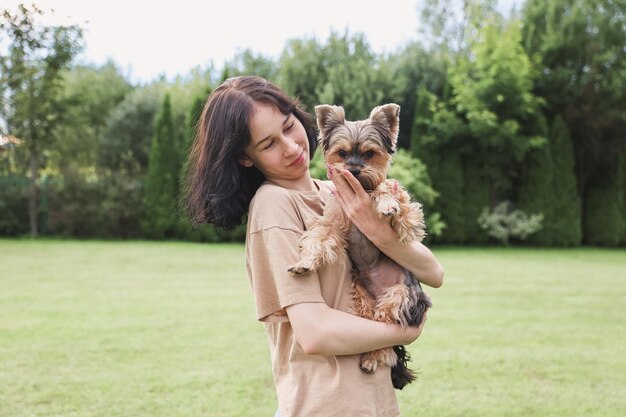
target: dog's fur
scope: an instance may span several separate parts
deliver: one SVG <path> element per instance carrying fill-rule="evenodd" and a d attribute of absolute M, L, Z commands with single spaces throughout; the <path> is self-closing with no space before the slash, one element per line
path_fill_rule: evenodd
<path fill-rule="evenodd" d="M 410 326 L 419 326 L 431 302 L 412 273 L 397 264 L 383 254 L 352 224 L 334 198 L 327 203 L 323 215 L 302 235 L 300 261 L 288 269 L 293 275 L 298 276 L 334 261 L 339 253 L 347 248 L 355 270 L 355 279 L 353 283 L 353 310 L 356 315 L 374 320 Z M 338 106 L 320 105 L 315 107 L 322 149 L 326 163 L 338 169 L 348 169 L 370 195 L 380 216 L 391 217 L 390 223 L 402 244 L 408 244 L 416 240 L 421 241 L 425 235 L 425 227 L 421 205 L 410 201 L 410 195 L 394 180 L 387 179 L 391 158 L 396 149 L 399 124 L 400 107 L 396 104 L 387 104 L 373 109 L 368 119 L 360 121 L 346 121 L 343 108 Z M 406 366 L 410 357 L 402 345 L 361 354 L 360 368 L 368 374 L 376 370 L 379 362 L 392 367 L 392 378 L 394 387 L 400 389 L 415 379 L 415 374 Z"/>

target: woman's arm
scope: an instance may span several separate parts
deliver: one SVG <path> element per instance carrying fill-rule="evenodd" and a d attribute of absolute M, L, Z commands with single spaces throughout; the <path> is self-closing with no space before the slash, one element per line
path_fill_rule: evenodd
<path fill-rule="evenodd" d="M 408 245 L 402 245 L 390 224 L 388 219 L 379 217 L 368 194 L 350 172 L 346 170 L 339 171 L 329 167 L 329 176 L 335 185 L 335 195 L 344 212 L 362 233 L 376 246 L 390 258 L 413 273 L 420 282 L 432 287 L 440 287 L 443 282 L 443 269 L 432 252 L 420 242 L 414 242 Z"/>
<path fill-rule="evenodd" d="M 307 354 L 333 355 L 343 355 L 356 354 L 397 345 L 404 345 L 412 343 L 421 333 L 426 320 L 423 320 L 419 327 L 408 327 L 404 329 L 399 325 L 368 320 L 348 313 L 333 309 L 324 303 L 300 303 L 285 308 L 293 329 L 296 340 Z"/>

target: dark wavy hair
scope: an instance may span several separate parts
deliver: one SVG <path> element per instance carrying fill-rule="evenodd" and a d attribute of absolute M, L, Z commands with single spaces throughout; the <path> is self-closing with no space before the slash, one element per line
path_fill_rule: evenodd
<path fill-rule="evenodd" d="M 238 161 L 251 139 L 249 124 L 255 102 L 274 105 L 283 115 L 293 114 L 304 126 L 308 139 L 311 159 L 317 146 L 317 132 L 314 120 L 297 99 L 291 97 L 277 86 L 262 78 L 253 76 L 243 76 L 228 79 L 215 89 L 209 96 L 200 117 L 187 160 L 187 167 L 182 185 L 182 197 L 185 210 L 193 224 L 209 223 L 219 227 L 229 229 L 243 223 L 247 213 L 249 204 L 253 196 L 265 179 L 264 175 L 255 167 L 243 167 Z"/>

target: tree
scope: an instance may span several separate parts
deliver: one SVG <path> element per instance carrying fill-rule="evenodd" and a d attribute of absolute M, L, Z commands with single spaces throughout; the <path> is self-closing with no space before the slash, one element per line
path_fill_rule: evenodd
<path fill-rule="evenodd" d="M 277 82 L 282 88 L 293 96 L 298 97 L 303 104 L 309 107 L 319 104 L 317 91 L 318 85 L 326 79 L 326 70 L 322 52 L 322 47 L 315 38 L 302 39 L 289 39 L 286 43 L 278 63 L 279 71 L 277 77 Z"/>
<path fill-rule="evenodd" d="M 622 240 L 624 226 L 623 219 L 623 201 L 624 191 L 626 187 L 622 169 L 623 157 L 604 169 L 596 170 L 595 175 L 589 178 L 589 186 L 583 202 L 585 213 L 583 224 L 585 240 L 589 244 L 601 246 L 618 246 Z M 612 169 L 615 165 L 619 169 Z"/>
<path fill-rule="evenodd" d="M 570 133 L 562 117 L 557 116 L 552 124 L 549 134 L 550 151 L 552 159 L 551 191 L 554 214 L 551 219 L 552 243 L 557 246 L 575 246 L 580 244 L 582 239 L 581 200 L 578 192 L 576 182 L 574 153 Z"/>
<path fill-rule="evenodd" d="M 322 49 L 322 55 L 326 77 L 320 81 L 316 89 L 317 103 L 343 105 L 347 119 L 358 120 L 366 118 L 374 106 L 390 102 L 395 102 L 400 95 L 401 86 L 393 78 L 393 73 L 389 66 L 389 62 L 382 57 L 378 57 L 372 52 L 363 34 L 359 33 L 351 35 L 346 31 L 343 35 L 333 32 Z"/>
<path fill-rule="evenodd" d="M 145 181 L 145 190 L 143 202 L 143 208 L 142 229 L 145 236 L 154 239 L 172 238 L 177 234 L 177 206 L 176 201 L 180 170 L 180 150 L 176 147 L 178 142 L 175 128 L 173 124 L 170 96 L 166 94 L 157 118 L 156 133 L 152 141 L 151 146 L 147 177 Z"/>
<path fill-rule="evenodd" d="M 393 62 L 391 58 L 378 57 L 374 54 L 362 33 L 351 34 L 346 31 L 343 35 L 333 31 L 325 43 L 321 44 L 314 38 L 308 39 L 295 39 L 288 41 L 279 61 L 277 79 L 279 85 L 292 95 L 297 97 L 310 108 L 318 103 L 342 105 L 349 120 L 365 119 L 374 106 L 398 100 L 401 96 L 402 83 L 394 79 Z"/>
<path fill-rule="evenodd" d="M 3 9 L 0 30 L 9 40 L 6 54 L 0 57 L 0 96 L 2 100 L 0 117 L 4 120 L 8 132 L 24 140 L 28 153 L 30 177 L 29 206 L 29 218 L 31 235 L 37 236 L 38 232 L 37 216 L 38 206 L 38 192 L 37 183 L 40 168 L 46 164 L 42 156 L 58 135 L 57 128 L 64 115 L 64 105 L 60 94 L 62 87 L 62 71 L 67 68 L 81 47 L 82 32 L 78 26 L 44 26 L 36 22 L 37 16 L 43 14 L 37 7 L 20 5 L 15 13 Z"/>
<path fill-rule="evenodd" d="M 112 174 L 119 175 L 127 175 L 135 178 L 142 179 L 147 171 L 151 142 L 155 135 L 155 125 L 154 121 L 159 108 L 160 92 L 149 86 L 136 89 L 127 95 L 108 115 L 99 140 L 97 165 L 99 174 L 104 175 Z"/>
<path fill-rule="evenodd" d="M 418 42 L 412 42 L 396 55 L 389 58 L 395 63 L 393 77 L 402 88 L 398 102 L 402 104 L 402 116 L 400 120 L 400 129 L 398 141 L 398 146 L 408 149 L 412 147 L 411 142 L 415 137 L 425 133 L 419 126 L 415 126 L 416 118 L 429 110 L 433 100 L 445 97 L 449 91 L 448 76 L 449 58 L 440 50 L 428 50 Z M 430 120 L 420 117 L 418 124 Z M 426 97 L 429 93 L 433 97 Z"/>
<path fill-rule="evenodd" d="M 520 178 L 520 182 L 518 192 L 518 207 L 524 212 L 531 215 L 542 215 L 542 228 L 537 232 L 529 236 L 527 240 L 530 243 L 542 246 L 551 246 L 553 239 L 553 232 L 552 227 L 558 215 L 554 206 L 556 202 L 553 183 L 555 182 L 551 148 L 550 143 L 545 143 L 544 145 L 530 151 L 527 155 Z M 578 200 L 573 201 L 576 204 Z"/>
<path fill-rule="evenodd" d="M 255 75 L 270 80 L 275 80 L 277 71 L 276 65 L 272 60 L 259 54 L 255 54 L 251 49 L 246 49 L 237 53 L 234 58 L 226 63 L 223 69 L 223 79 L 236 76 L 245 75 Z"/>
<path fill-rule="evenodd" d="M 545 142 L 545 129 L 542 123 L 541 102 L 532 92 L 535 75 L 531 61 L 522 47 L 520 22 L 514 19 L 507 21 L 493 11 L 492 2 L 466 2 L 463 16 L 453 16 L 451 23 L 447 22 L 446 6 L 455 2 L 451 0 L 439 4 L 432 1 L 426 2 L 428 31 L 432 43 L 425 48 L 426 54 L 435 54 L 435 47 L 447 40 L 452 45 L 442 48 L 448 52 L 439 54 L 437 68 L 447 68 L 447 78 L 434 83 L 423 80 L 417 87 L 415 103 L 416 107 L 411 135 L 411 151 L 427 164 L 434 188 L 440 193 L 437 206 L 447 227 L 442 240 L 458 243 L 485 243 L 486 235 L 477 222 L 484 208 L 490 209 L 503 201 L 510 200 L 526 153 Z"/>
<path fill-rule="evenodd" d="M 619 162 L 626 153 L 626 118 L 624 114 L 626 103 L 626 2 L 622 0 L 557 0 L 548 2 L 541 0 L 528 0 L 523 9 L 523 42 L 528 54 L 536 60 L 540 75 L 536 81 L 536 93 L 545 99 L 547 114 L 551 119 L 561 114 L 571 135 L 574 153 L 578 193 L 584 202 L 582 214 L 586 241 L 600 244 L 600 235 L 609 238 L 610 234 L 600 231 L 594 232 L 590 229 L 613 217 L 610 211 L 619 206 L 618 195 L 607 191 L 619 189 L 619 184 L 610 184 L 606 181 L 619 181 Z M 613 244 L 613 237 L 602 244 Z M 594 200 L 600 197 L 604 199 L 602 203 Z M 601 214 L 606 209 L 605 215 Z"/>
<path fill-rule="evenodd" d="M 505 200 L 524 156 L 530 149 L 543 143 L 545 132 L 541 132 L 540 101 L 532 92 L 534 74 L 531 62 L 522 47 L 520 22 L 515 20 L 504 22 L 494 14 L 487 23 L 482 22 L 474 39 L 470 39 L 470 56 L 460 59 L 458 64 L 451 71 L 451 82 L 453 90 L 453 102 L 457 111 L 466 122 L 472 144 L 473 158 L 485 167 L 490 183 L 490 190 L 492 207 L 499 202 Z"/>
<path fill-rule="evenodd" d="M 59 138 L 52 146 L 50 152 L 50 164 L 57 167 L 61 170 L 71 167 L 79 167 L 85 169 L 91 169 L 97 165 L 99 151 L 100 139 L 110 113 L 132 90 L 130 83 L 121 75 L 119 69 L 110 61 L 100 66 L 78 66 L 63 72 L 64 86 L 62 93 L 62 98 L 65 104 L 64 119 L 58 128 Z"/>

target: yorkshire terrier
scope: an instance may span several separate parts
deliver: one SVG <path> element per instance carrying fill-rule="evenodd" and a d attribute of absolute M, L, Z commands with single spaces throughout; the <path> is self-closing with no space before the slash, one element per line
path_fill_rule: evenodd
<path fill-rule="evenodd" d="M 303 275 L 321 266 L 329 264 L 337 259 L 337 254 L 347 249 L 354 267 L 353 298 L 353 314 L 373 320 L 410 326 L 419 326 L 427 309 L 432 306 L 430 299 L 422 290 L 419 282 L 413 274 L 387 257 L 352 224 L 335 198 L 327 202 L 323 215 L 302 236 L 300 250 L 300 261 L 289 268 L 289 272 L 295 276 Z M 386 178 L 397 143 L 400 105 L 387 104 L 373 109 L 368 119 L 359 121 L 346 121 L 343 107 L 324 105 L 315 106 L 315 110 L 323 154 L 328 167 L 349 170 L 369 194 L 380 216 L 390 217 L 390 223 L 402 244 L 409 244 L 414 241 L 421 241 L 425 235 L 425 226 L 421 204 L 411 201 L 408 192 L 394 180 Z M 415 373 L 408 368 L 409 354 L 402 345 L 361 354 L 360 369 L 367 373 L 374 372 L 380 362 L 392 367 L 392 380 L 394 388 L 401 389 L 415 379 Z"/>

